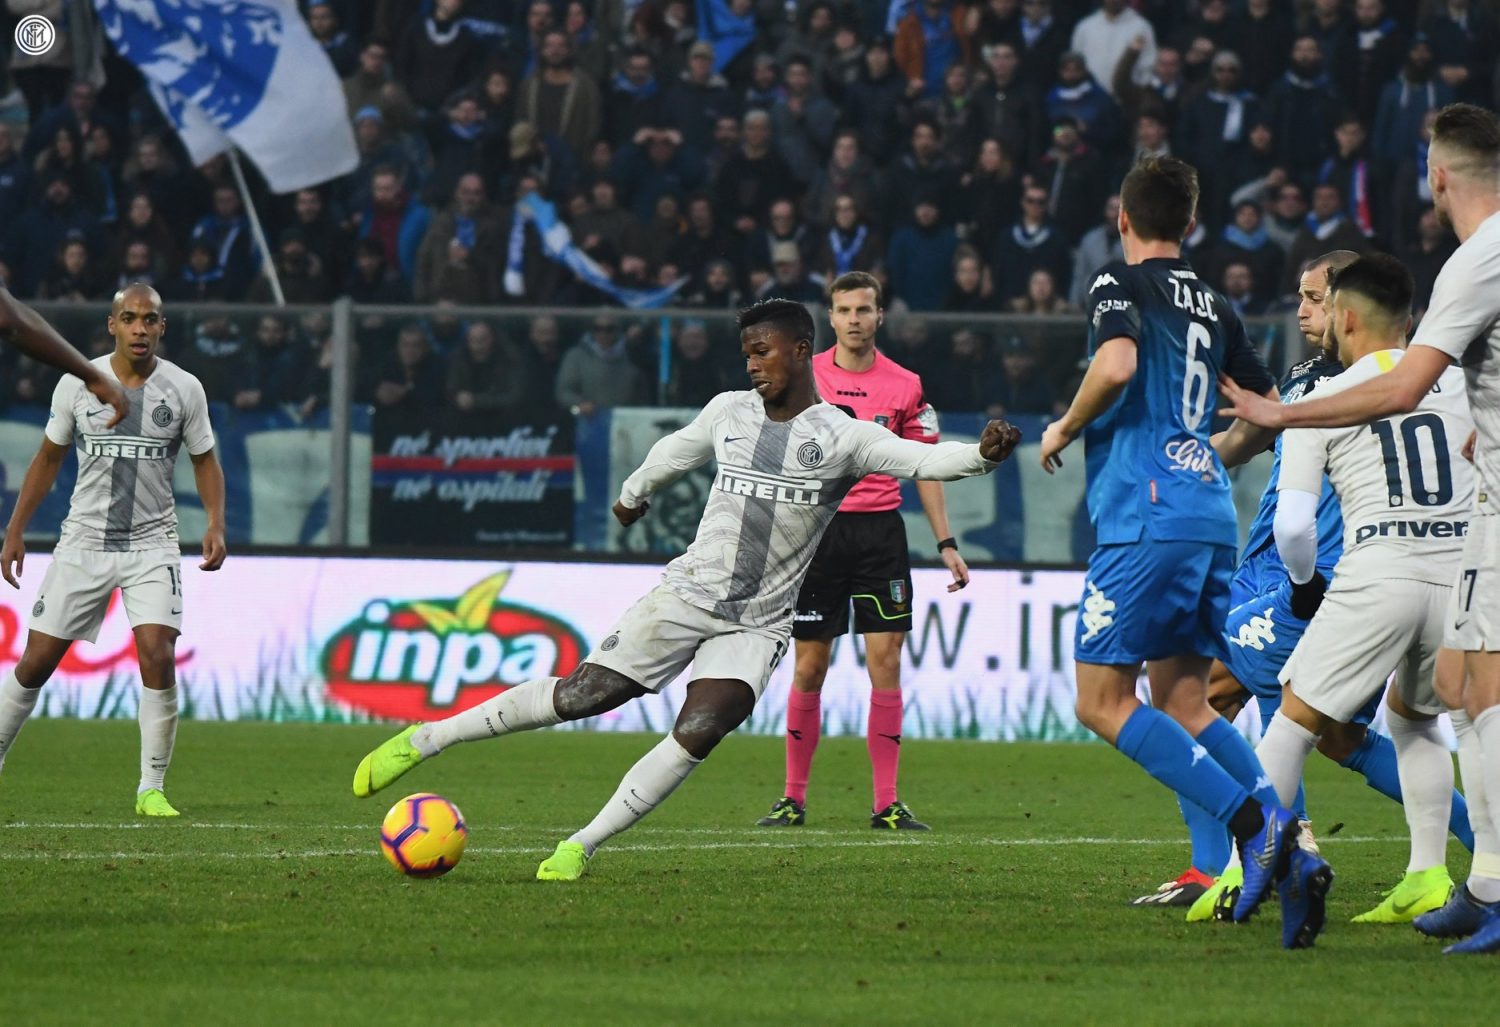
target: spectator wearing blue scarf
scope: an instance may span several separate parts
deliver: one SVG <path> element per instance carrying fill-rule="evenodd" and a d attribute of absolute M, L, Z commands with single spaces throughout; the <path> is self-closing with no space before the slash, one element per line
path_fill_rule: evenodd
<path fill-rule="evenodd" d="M 651 54 L 643 49 L 636 49 L 629 52 L 622 61 L 621 69 L 610 81 L 605 99 L 604 131 L 612 146 L 616 148 L 633 139 L 642 126 L 662 124 L 665 107 L 663 94 L 659 87 Z"/>

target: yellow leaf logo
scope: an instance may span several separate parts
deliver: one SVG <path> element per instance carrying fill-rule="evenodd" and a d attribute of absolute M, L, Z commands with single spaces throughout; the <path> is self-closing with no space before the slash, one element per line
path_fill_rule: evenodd
<path fill-rule="evenodd" d="M 457 599 L 452 610 L 437 604 L 421 601 L 412 601 L 408 607 L 420 616 L 439 637 L 455 631 L 477 632 L 483 629 L 488 622 L 495 603 L 512 573 L 508 570 L 487 577 L 473 586 Z"/>

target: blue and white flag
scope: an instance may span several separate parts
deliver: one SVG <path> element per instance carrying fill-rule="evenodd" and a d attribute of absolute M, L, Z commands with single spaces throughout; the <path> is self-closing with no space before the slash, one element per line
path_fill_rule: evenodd
<path fill-rule="evenodd" d="M 341 86 L 330 60 L 310 32 L 292 0 L 95 0 L 101 24 L 120 54 L 137 67 L 148 82 L 157 103 L 178 132 L 194 162 L 200 164 L 236 145 L 257 164 L 272 189 L 283 194 L 349 173 L 357 166 L 358 156 Z"/>
<path fill-rule="evenodd" d="M 719 72 L 756 39 L 756 26 L 753 12 L 742 15 L 735 14 L 728 0 L 695 0 L 696 12 L 696 26 L 698 38 L 710 42 L 714 49 L 714 71 Z"/>
<path fill-rule="evenodd" d="M 533 191 L 517 202 L 517 210 L 522 216 L 513 219 L 504 283 L 506 291 L 515 297 L 523 294 L 524 231 L 528 222 L 534 226 L 540 237 L 544 253 L 551 259 L 563 264 L 581 281 L 597 290 L 613 297 L 624 306 L 631 309 L 651 309 L 666 305 L 690 279 L 684 277 L 668 286 L 650 290 L 624 288 L 614 284 L 598 264 L 574 243 L 569 227 L 558 218 L 555 206 Z"/>

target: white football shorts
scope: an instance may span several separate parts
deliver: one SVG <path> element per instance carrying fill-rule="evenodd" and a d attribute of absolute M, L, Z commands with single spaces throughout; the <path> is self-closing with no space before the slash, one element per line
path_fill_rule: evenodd
<path fill-rule="evenodd" d="M 1343 582 L 1337 577 L 1278 678 L 1284 684 L 1290 682 L 1296 697 L 1335 721 L 1346 724 L 1385 684 L 1394 670 L 1399 697 L 1414 711 L 1436 715 L 1445 709 L 1433 690 L 1436 654 L 1442 646 L 1451 587 L 1407 579 L 1386 579 L 1367 584 Z"/>
<path fill-rule="evenodd" d="M 693 669 L 689 679 L 726 679 L 746 681 L 759 699 L 770 676 L 790 644 L 790 619 L 782 630 L 745 626 L 718 618 L 678 597 L 664 585 L 659 585 L 629 608 L 585 661 L 614 670 L 654 693 L 671 683 L 691 662 Z"/>
<path fill-rule="evenodd" d="M 1459 572 L 1454 582 L 1446 623 L 1445 646 L 1464 651 L 1500 651 L 1500 513 L 1474 515 L 1469 521 Z M 1486 503 L 1482 501 L 1479 507 L 1482 511 Z"/>
<path fill-rule="evenodd" d="M 115 552 L 56 549 L 31 610 L 30 629 L 61 639 L 96 641 L 115 589 L 119 588 L 131 627 L 155 623 L 181 630 L 183 602 L 179 551 L 170 549 L 128 552 Z"/>

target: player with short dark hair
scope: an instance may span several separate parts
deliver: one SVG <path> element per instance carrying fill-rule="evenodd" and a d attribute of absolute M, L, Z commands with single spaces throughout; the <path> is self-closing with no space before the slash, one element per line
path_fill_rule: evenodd
<path fill-rule="evenodd" d="M 844 499 L 820 543 L 801 589 L 794 614 L 795 670 L 787 707 L 786 776 L 783 794 L 759 826 L 799 826 L 805 823 L 805 805 L 810 766 L 820 738 L 822 688 L 829 666 L 834 640 L 848 633 L 852 602 L 855 631 L 862 635 L 871 688 L 866 734 L 873 786 L 871 826 L 877 829 L 927 829 L 898 797 L 897 782 L 902 731 L 901 654 L 912 621 L 913 597 L 907 538 L 898 481 L 887 475 L 871 475 L 856 485 Z M 829 288 L 829 318 L 836 344 L 811 360 L 820 396 L 856 419 L 875 423 L 904 438 L 932 444 L 939 440 L 937 416 L 925 400 L 919 377 L 878 351 L 875 339 L 884 319 L 880 280 L 859 270 L 838 276 Z M 916 488 L 936 541 L 937 553 L 953 576 L 950 592 L 968 584 L 968 569 L 949 530 L 942 483 L 917 481 Z"/>
<path fill-rule="evenodd" d="M 1434 718 L 1444 707 L 1433 688 L 1444 622 L 1473 502 L 1474 475 L 1461 450 L 1474 427 L 1460 369 L 1450 366 L 1415 411 L 1363 426 L 1293 429 L 1283 433 L 1274 536 L 1294 593 L 1313 615 L 1298 646 L 1279 673 L 1284 695 L 1256 750 L 1283 803 L 1293 801 L 1307 756 L 1329 725 L 1351 721 L 1369 702 L 1385 693 L 1386 721 L 1397 757 L 1411 848 L 1406 874 L 1397 889 L 1405 903 L 1422 904 L 1422 913 L 1444 905 L 1451 890 L 1445 849 L 1454 779 L 1452 759 Z M 1318 396 L 1334 396 L 1394 370 L 1404 358 L 1414 285 L 1410 273 L 1393 257 L 1375 253 L 1335 271 L 1329 281 L 1329 323 L 1345 372 L 1319 390 Z M 1326 480 L 1338 495 L 1345 526 L 1344 546 L 1330 583 L 1317 565 L 1319 543 L 1316 512 Z"/>
<path fill-rule="evenodd" d="M 150 285 L 134 282 L 115 293 L 106 325 L 115 342 L 114 351 L 91 362 L 91 373 L 109 377 L 130 401 L 124 419 L 97 398 L 99 391 L 71 373 L 56 385 L 42 443 L 24 478 L 0 553 L 0 574 L 17 589 L 24 562 L 24 528 L 54 483 L 68 450 L 76 445 L 79 467 L 67 518 L 37 594 L 24 653 L 0 685 L 0 763 L 48 681 L 76 639 L 95 640 L 117 587 L 133 630 L 143 684 L 140 694 L 141 761 L 135 813 L 158 818 L 179 815 L 164 795 L 164 779 L 174 749 L 178 712 L 174 651 L 182 623 L 183 599 L 180 546 L 172 482 L 178 449 L 186 446 L 208 521 L 202 544 L 204 571 L 215 571 L 224 561 L 224 478 L 217 457 L 204 389 L 196 377 L 155 354 L 166 326 L 160 297 Z"/>
<path fill-rule="evenodd" d="M 1327 867 L 1296 847 L 1297 819 L 1278 803 L 1249 744 L 1206 703 L 1206 685 L 1212 659 L 1225 657 L 1223 637 L 1238 529 L 1227 473 L 1210 443 L 1215 380 L 1225 374 L 1255 393 L 1276 397 L 1273 379 L 1226 300 L 1202 283 L 1181 254 L 1181 241 L 1192 229 L 1198 192 L 1194 169 L 1175 158 L 1151 158 L 1136 164 L 1122 183 L 1119 225 L 1125 258 L 1099 268 L 1088 290 L 1091 364 L 1067 413 L 1047 427 L 1040 449 L 1043 469 L 1054 472 L 1067 445 L 1085 432 L 1089 508 L 1098 538 L 1080 603 L 1075 642 L 1079 720 L 1167 785 L 1228 826 L 1244 856 L 1245 878 L 1236 919 L 1248 919 L 1276 881 L 1282 883 L 1282 901 L 1317 919 L 1322 909 L 1308 910 L 1307 889 Z M 1147 666 L 1153 705 L 1145 706 L 1135 695 L 1141 663 Z"/>
<path fill-rule="evenodd" d="M 1285 407 L 1266 403 L 1229 383 L 1222 385 L 1229 413 L 1268 428 L 1357 426 L 1414 411 L 1454 363 L 1463 366 L 1478 437 L 1474 452 L 1476 499 L 1466 534 L 1444 644 L 1464 653 L 1465 673 L 1454 675 L 1457 685 L 1443 694 L 1458 740 L 1458 756 L 1476 847 L 1469 877 L 1443 908 L 1416 918 L 1415 928 L 1436 937 L 1468 937 L 1444 951 L 1464 954 L 1500 951 L 1500 684 L 1500 519 L 1495 515 L 1500 486 L 1500 215 L 1500 117 L 1470 103 L 1444 107 L 1434 120 L 1426 175 L 1439 221 L 1453 228 L 1461 244 L 1439 272 L 1427 311 L 1404 357 L 1391 371 L 1336 394 Z"/>
<path fill-rule="evenodd" d="M 560 844 L 536 872 L 542 880 L 575 880 L 583 875 L 597 847 L 653 810 L 747 717 L 788 645 L 793 604 L 819 539 L 844 496 L 868 473 L 945 480 L 989 473 L 1019 442 L 1019 431 L 1001 420 L 988 423 L 977 446 L 949 443 L 932 446 L 899 438 L 877 424 L 855 420 L 819 398 L 811 363 L 815 327 L 805 307 L 792 301 L 773 298 L 740 312 L 740 339 L 752 390 L 719 394 L 688 425 L 654 444 L 641 466 L 627 478 L 612 512 L 626 527 L 647 513 L 649 495 L 713 459 L 718 467 L 694 543 L 666 567 L 661 584 L 632 606 L 578 668 L 567 676 L 531 680 L 443 721 L 406 728 L 367 755 L 357 767 L 352 788 L 358 797 L 372 794 L 451 745 L 599 715 L 667 685 L 692 663 L 687 695 L 671 733 L 626 773 L 617 791 L 591 823 Z"/>

